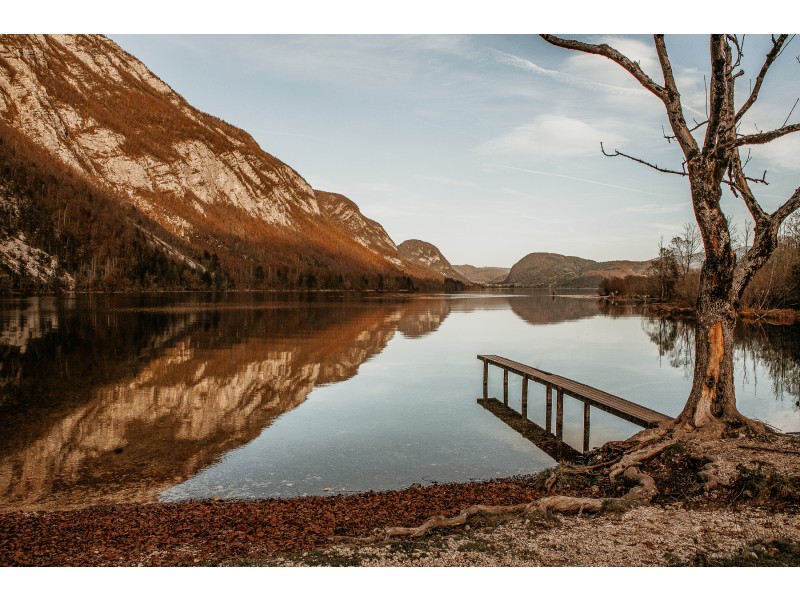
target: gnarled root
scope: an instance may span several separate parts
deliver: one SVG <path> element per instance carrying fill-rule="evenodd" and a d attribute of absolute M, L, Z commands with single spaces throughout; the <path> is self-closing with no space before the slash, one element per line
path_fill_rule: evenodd
<path fill-rule="evenodd" d="M 334 541 L 365 543 L 373 543 L 396 537 L 421 537 L 434 529 L 455 527 L 465 525 L 471 517 L 483 515 L 502 515 L 525 514 L 536 512 L 548 512 L 568 514 L 598 513 L 604 510 L 622 511 L 641 505 L 650 503 L 658 494 L 658 490 L 652 477 L 639 471 L 638 467 L 645 461 L 653 458 L 674 444 L 673 440 L 666 440 L 658 444 L 649 445 L 645 442 L 636 445 L 634 451 L 628 453 L 612 466 L 609 476 L 613 482 L 621 474 L 636 485 L 621 498 L 600 499 L 568 496 L 547 496 L 525 504 L 498 506 L 474 505 L 462 511 L 454 517 L 435 515 L 416 527 L 389 527 L 376 532 L 373 536 L 358 538 L 334 538 Z M 558 475 L 554 473 L 545 484 L 545 488 L 550 492 Z M 592 468 L 565 468 L 571 472 L 585 472 Z"/>
<path fill-rule="evenodd" d="M 458 515 L 449 518 L 439 515 L 435 515 L 416 527 L 389 527 L 371 536 L 359 538 L 335 538 L 335 541 L 345 541 L 365 543 L 372 543 L 385 540 L 393 537 L 420 537 L 434 529 L 455 527 L 466 524 L 469 518 L 476 516 L 525 514 L 535 512 L 554 512 L 566 514 L 596 513 L 601 511 L 603 507 L 602 500 L 587 498 L 579 498 L 567 496 L 548 496 L 526 504 L 498 506 L 474 505 L 462 511 Z"/>
<path fill-rule="evenodd" d="M 657 444 L 643 446 L 634 451 L 626 454 L 610 469 L 609 476 L 612 484 L 616 483 L 616 479 L 619 475 L 624 473 L 631 467 L 638 467 L 644 462 L 660 454 L 676 442 L 669 439 Z"/>

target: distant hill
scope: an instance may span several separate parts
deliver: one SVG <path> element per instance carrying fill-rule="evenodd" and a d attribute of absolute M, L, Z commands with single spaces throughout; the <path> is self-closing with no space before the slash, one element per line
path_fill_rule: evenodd
<path fill-rule="evenodd" d="M 573 256 L 566 256 L 552 253 L 534 252 L 524 257 L 513 266 L 503 283 L 507 285 L 523 287 L 581 287 L 592 288 L 597 286 L 604 277 L 623 277 L 629 275 L 644 275 L 649 265 L 649 261 L 630 261 L 624 260 L 600 262 Z"/>
<path fill-rule="evenodd" d="M 397 247 L 401 258 L 407 262 L 414 263 L 437 272 L 446 278 L 452 279 L 467 284 L 471 283 L 469 279 L 457 271 L 443 255 L 437 247 L 430 243 L 415 239 L 404 241 Z"/>
<path fill-rule="evenodd" d="M 486 284 L 493 283 L 501 283 L 505 280 L 511 269 L 504 267 L 477 267 L 467 264 L 462 265 L 452 265 L 455 270 L 474 283 L 482 283 Z"/>

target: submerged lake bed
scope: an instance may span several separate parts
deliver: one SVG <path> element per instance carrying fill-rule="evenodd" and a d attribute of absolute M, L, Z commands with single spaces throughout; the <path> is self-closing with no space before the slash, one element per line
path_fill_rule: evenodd
<path fill-rule="evenodd" d="M 672 416 L 681 410 L 691 384 L 693 329 L 690 322 L 642 316 L 632 307 L 606 307 L 595 300 L 531 291 L 497 291 L 482 293 L 409 295 L 235 293 L 223 295 L 177 294 L 46 297 L 0 300 L 0 511 L 67 508 L 122 502 L 177 501 L 208 498 L 266 498 L 396 489 L 418 484 L 473 481 L 535 473 L 557 462 L 476 402 L 481 394 L 482 366 L 477 354 L 496 354 L 574 379 Z M 784 431 L 800 431 L 798 388 L 800 345 L 797 326 L 741 325 L 735 352 L 738 406 L 742 412 Z M 590 448 L 634 434 L 639 427 L 593 409 Z M 583 437 L 583 404 L 567 397 L 564 406 L 564 441 L 580 450 Z M 527 417 L 544 428 L 545 403 L 543 386 L 529 385 Z M 520 411 L 521 380 L 509 377 L 509 406 Z M 502 371 L 490 372 L 489 395 L 502 398 Z"/>

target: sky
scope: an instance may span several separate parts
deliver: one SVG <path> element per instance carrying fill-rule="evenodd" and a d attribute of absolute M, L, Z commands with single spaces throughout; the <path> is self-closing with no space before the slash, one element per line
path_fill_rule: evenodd
<path fill-rule="evenodd" d="M 381 223 L 396 243 L 413 238 L 433 242 L 453 264 L 509 267 L 530 252 L 552 252 L 600 260 L 653 258 L 662 235 L 666 243 L 693 219 L 687 178 L 662 174 L 623 158 L 603 157 L 600 144 L 679 171 L 682 158 L 676 143 L 665 140 L 666 117 L 662 105 L 627 73 L 608 60 L 557 48 L 526 32 L 551 24 L 538 18 L 518 19 L 511 13 L 489 29 L 512 33 L 467 35 L 457 31 L 481 31 L 474 25 L 451 24 L 445 12 L 445 26 L 409 25 L 399 9 L 401 35 L 387 21 L 305 26 L 276 27 L 263 18 L 245 34 L 216 34 L 213 22 L 198 29 L 207 35 L 177 34 L 142 35 L 117 19 L 104 29 L 129 32 L 109 35 L 193 105 L 249 132 L 264 149 L 297 170 L 314 188 L 344 194 L 358 204 L 364 215 Z M 782 125 L 800 94 L 800 40 L 794 40 L 773 69 L 745 128 L 769 129 Z M 704 75 L 708 72 L 708 37 L 681 33 L 666 37 L 688 120 L 703 120 L 705 113 Z M 761 186 L 761 203 L 771 211 L 800 185 L 800 134 L 754 150 L 751 171 L 760 175 L 766 168 L 770 186 Z M 636 60 L 658 82 L 660 71 L 650 36 L 592 34 L 591 24 L 576 20 L 582 40 L 609 43 Z M 746 36 L 742 97 L 762 62 L 769 37 Z M 741 202 L 727 197 L 724 206 L 730 220 L 742 227 L 747 213 Z M 624 30 L 617 21 L 598 21 L 598 30 Z M 789 121 L 800 118 L 799 106 Z"/>

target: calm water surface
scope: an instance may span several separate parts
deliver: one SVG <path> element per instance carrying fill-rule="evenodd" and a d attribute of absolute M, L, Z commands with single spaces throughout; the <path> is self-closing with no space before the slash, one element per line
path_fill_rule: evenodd
<path fill-rule="evenodd" d="M 680 411 L 690 388 L 693 337 L 691 323 L 642 317 L 629 309 L 602 308 L 595 300 L 537 294 L 498 293 L 408 296 L 230 294 L 218 299 L 198 294 L 40 298 L 0 301 L 0 512 L 39 508 L 48 509 L 118 502 L 171 501 L 201 498 L 254 498 L 403 488 L 413 483 L 465 481 L 532 473 L 555 464 L 554 459 L 475 402 L 481 392 L 482 366 L 476 354 L 497 354 L 575 379 L 674 416 Z M 800 328 L 762 326 L 739 326 L 736 359 L 738 405 L 744 413 L 786 431 L 800 431 Z M 592 408 L 590 446 L 634 434 L 640 428 Z M 579 450 L 582 446 L 583 404 L 566 397 L 564 440 Z M 544 427 L 544 388 L 530 384 L 528 417 Z M 521 381 L 509 376 L 510 407 L 520 411 Z M 502 370 L 490 369 L 490 395 L 502 398 Z"/>

